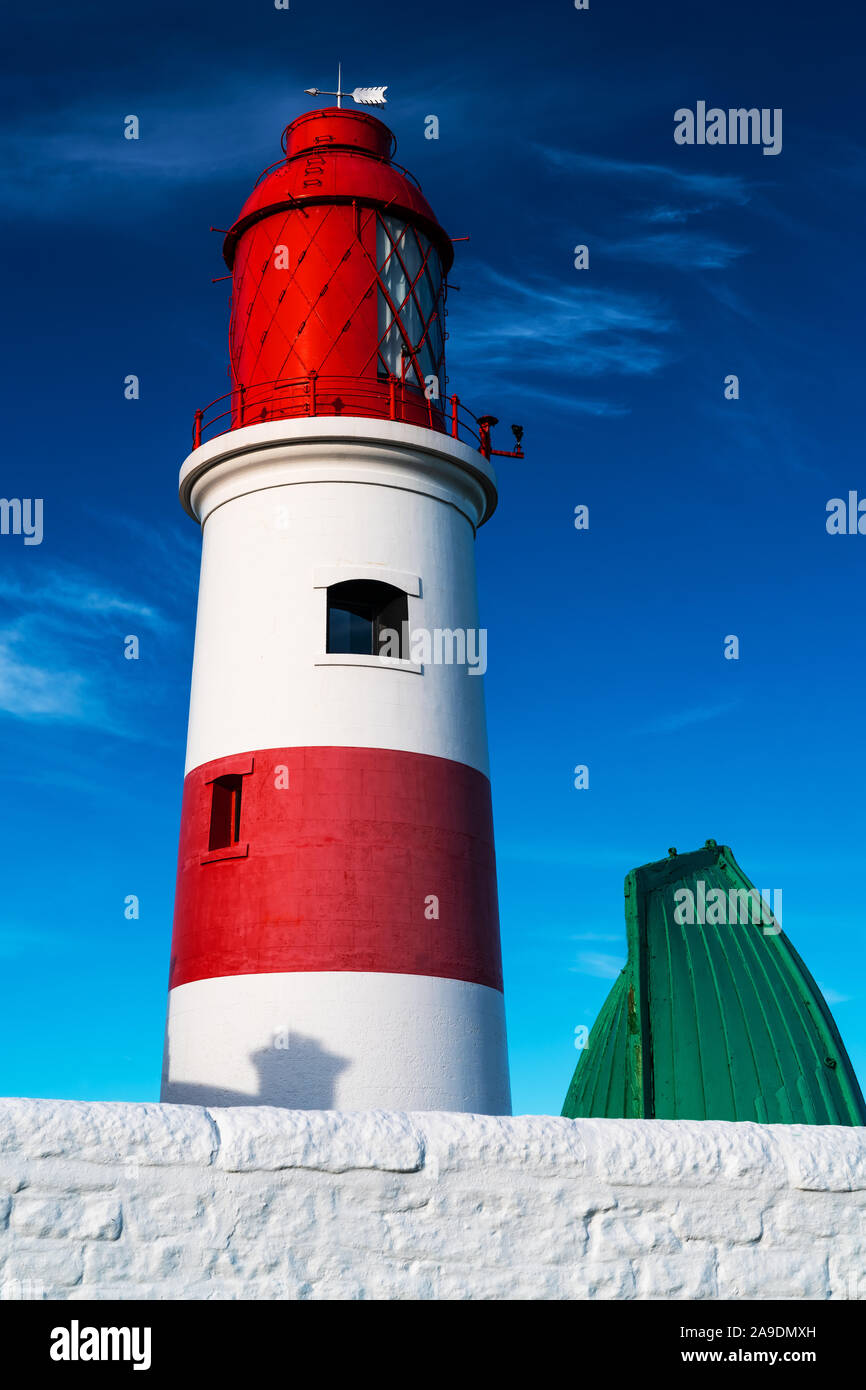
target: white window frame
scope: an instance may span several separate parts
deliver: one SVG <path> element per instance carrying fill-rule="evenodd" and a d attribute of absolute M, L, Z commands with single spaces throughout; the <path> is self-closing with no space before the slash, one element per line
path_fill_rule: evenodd
<path fill-rule="evenodd" d="M 333 585 L 352 580 L 371 580 L 390 585 L 406 594 L 410 632 L 418 616 L 417 605 L 421 597 L 421 579 L 418 575 L 369 564 L 318 566 L 313 572 L 313 588 L 318 597 L 317 617 L 321 646 L 312 663 L 318 666 L 349 666 L 399 670 L 407 673 L 424 675 L 423 665 L 414 661 L 374 654 L 340 653 L 327 653 L 328 591 Z"/>

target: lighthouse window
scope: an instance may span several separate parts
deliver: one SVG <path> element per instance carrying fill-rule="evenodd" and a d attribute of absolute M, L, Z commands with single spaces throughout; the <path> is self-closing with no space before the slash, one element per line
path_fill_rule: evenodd
<path fill-rule="evenodd" d="M 212 792 L 209 844 L 209 851 L 226 848 L 238 843 L 240 835 L 241 792 L 243 779 L 241 775 L 231 774 L 217 779 L 211 784 Z"/>
<path fill-rule="evenodd" d="M 333 585 L 328 589 L 327 652 L 378 656 L 385 647 L 385 654 L 408 658 L 408 601 L 406 593 L 388 584 L 367 580 L 350 580 Z"/>
<path fill-rule="evenodd" d="M 442 270 L 438 254 L 426 237 L 414 227 L 395 218 L 385 217 L 378 222 L 377 249 L 379 269 L 379 375 L 392 374 L 424 390 L 430 376 L 439 379 L 441 394 L 443 369 Z"/>

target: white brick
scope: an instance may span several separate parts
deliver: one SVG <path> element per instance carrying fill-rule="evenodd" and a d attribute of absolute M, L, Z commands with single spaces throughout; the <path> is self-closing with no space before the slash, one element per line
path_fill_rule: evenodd
<path fill-rule="evenodd" d="M 720 1254 L 718 1267 L 719 1297 L 723 1299 L 825 1299 L 829 1293 L 828 1256 L 808 1249 L 792 1250 L 776 1250 L 762 1246 L 725 1251 Z"/>
<path fill-rule="evenodd" d="M 121 1210 L 119 1202 L 111 1198 L 65 1194 L 58 1196 L 41 1196 L 35 1192 L 30 1191 L 15 1197 L 11 1213 L 10 1226 L 13 1232 L 36 1237 L 117 1240 L 121 1229 Z"/>
<path fill-rule="evenodd" d="M 99 1164 L 200 1165 L 209 1163 L 215 1148 L 215 1132 L 206 1110 L 200 1107 L 164 1105 L 15 1099 L 1 1100 L 0 1145 L 1 1155 L 24 1154 L 28 1160 L 44 1157 L 76 1158 Z"/>

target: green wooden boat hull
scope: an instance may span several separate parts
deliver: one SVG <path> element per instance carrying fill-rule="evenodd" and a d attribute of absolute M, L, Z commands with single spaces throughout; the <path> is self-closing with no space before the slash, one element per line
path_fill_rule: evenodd
<path fill-rule="evenodd" d="M 759 895 L 738 866 L 730 848 L 708 841 L 704 849 L 636 868 L 624 880 L 628 958 L 595 1023 L 577 1065 L 561 1114 L 568 1117 L 619 1117 L 866 1125 L 866 1104 L 835 1022 L 818 986 L 767 906 L 761 912 Z"/>

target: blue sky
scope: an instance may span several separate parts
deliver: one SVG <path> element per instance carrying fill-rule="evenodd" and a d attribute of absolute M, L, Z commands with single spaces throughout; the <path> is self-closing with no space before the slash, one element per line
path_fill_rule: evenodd
<path fill-rule="evenodd" d="M 399 159 L 414 171 L 457 247 L 448 359 L 450 381 L 470 408 L 525 425 L 526 461 L 500 460 L 500 509 L 477 543 L 482 612 L 489 634 L 488 706 L 515 1110 L 558 1113 L 575 1063 L 574 1028 L 591 1023 L 625 955 L 621 881 L 629 868 L 713 837 L 729 844 L 754 882 L 783 892 L 785 929 L 825 990 L 862 1082 L 866 1079 L 862 869 L 864 752 L 863 537 L 826 534 L 826 501 L 866 487 L 862 456 L 862 217 L 866 156 L 862 134 L 859 16 L 799 3 L 725 6 L 543 3 L 410 6 L 291 0 L 291 9 L 194 1 L 186 6 L 50 5 L 6 19 L 8 119 L 0 137 L 5 213 L 6 406 L 2 496 L 44 498 L 44 543 L 0 536 L 0 763 L 3 791 L 1 1093 L 143 1100 L 158 1093 L 197 574 L 197 533 L 175 499 L 193 411 L 225 390 L 228 293 L 215 226 L 229 226 L 261 168 L 278 158 L 280 130 L 310 104 L 303 87 L 331 87 L 340 58 L 349 85 L 387 82 Z M 674 111 L 697 104 L 783 108 L 783 151 L 674 144 Z M 123 660 L 125 634 L 140 635 L 141 660 Z M 140 141 L 122 139 L 123 116 L 140 117 Z M 141 377 L 141 400 L 123 400 L 126 374 Z M 424 116 L 439 115 L 440 140 L 424 140 Z M 575 245 L 590 246 L 590 270 L 574 270 Z M 589 765 L 589 790 L 573 789 L 574 765 Z M 723 639 L 738 634 L 740 660 L 723 660 Z M 739 375 L 740 400 L 723 399 L 727 374 Z M 589 531 L 573 527 L 577 504 L 590 506 Z M 126 895 L 140 897 L 140 919 L 125 920 Z"/>

